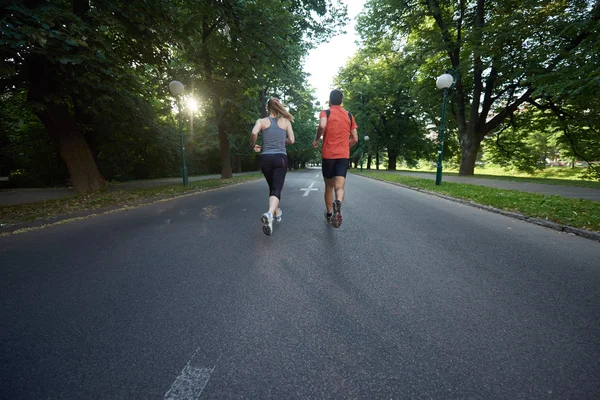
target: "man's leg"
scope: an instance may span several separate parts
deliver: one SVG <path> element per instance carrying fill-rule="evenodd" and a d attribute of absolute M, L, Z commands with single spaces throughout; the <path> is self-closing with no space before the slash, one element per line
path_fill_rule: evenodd
<path fill-rule="evenodd" d="M 331 223 L 335 228 L 339 228 L 342 223 L 342 216 L 341 209 L 345 194 L 345 183 L 348 166 L 348 159 L 338 159 L 335 164 L 334 183 L 334 187 L 336 195 L 336 199 L 333 205 L 333 214 L 331 218 Z"/>
<path fill-rule="evenodd" d="M 346 178 L 342 176 L 336 176 L 334 179 L 334 185 L 336 197 L 336 199 L 343 203 L 345 190 L 345 182 Z"/>
<path fill-rule="evenodd" d="M 335 178 L 331 178 L 329 179 L 325 178 L 325 189 L 324 198 L 326 206 L 327 213 L 330 214 L 332 213 L 333 202 L 334 200 Z"/>
<path fill-rule="evenodd" d="M 330 220 L 333 227 L 338 228 L 342 223 L 342 219 L 341 208 L 344 197 L 344 190 L 345 178 L 340 176 L 336 176 L 333 181 L 334 181 L 334 187 L 336 195 L 336 200 L 333 202 L 332 207 L 333 213 Z"/>
<path fill-rule="evenodd" d="M 334 175 L 335 160 L 322 158 L 322 173 L 324 180 L 325 186 L 324 199 L 326 206 L 326 210 L 327 214 L 331 215 L 332 211 L 332 205 L 334 198 L 335 178 L 334 180 L 335 173 Z"/>

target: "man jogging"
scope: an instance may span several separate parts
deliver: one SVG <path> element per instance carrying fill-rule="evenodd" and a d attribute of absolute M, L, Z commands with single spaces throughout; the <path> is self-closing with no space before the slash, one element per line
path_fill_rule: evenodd
<path fill-rule="evenodd" d="M 341 208 L 344 198 L 344 190 L 347 171 L 349 166 L 350 150 L 358 141 L 357 125 L 352 114 L 341 107 L 343 96 L 342 91 L 335 89 L 330 94 L 330 109 L 321 111 L 319 124 L 317 129 L 313 147 L 318 148 L 320 138 L 323 137 L 322 154 L 322 171 L 326 186 L 324 197 L 326 206 L 325 219 L 338 229 L 342 222 Z"/>

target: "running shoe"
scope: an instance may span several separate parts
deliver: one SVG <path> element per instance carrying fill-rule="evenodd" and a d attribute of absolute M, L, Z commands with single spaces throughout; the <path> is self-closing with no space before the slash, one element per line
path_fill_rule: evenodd
<path fill-rule="evenodd" d="M 262 215 L 261 220 L 263 224 L 262 231 L 267 235 L 272 235 L 273 229 L 273 217 L 270 212 L 267 212 Z"/>
<path fill-rule="evenodd" d="M 326 210 L 324 214 L 325 218 L 325 219 L 328 224 L 331 223 L 332 215 L 332 213 L 328 213 Z"/>
<path fill-rule="evenodd" d="M 335 200 L 333 203 L 333 214 L 331 218 L 331 223 L 334 228 L 339 228 L 342 223 L 342 219 L 341 208 L 342 204 L 339 200 Z"/>
<path fill-rule="evenodd" d="M 276 212 L 276 215 L 274 216 L 274 220 L 279 223 L 280 221 L 281 223 L 281 219 L 282 211 L 279 207 Z"/>

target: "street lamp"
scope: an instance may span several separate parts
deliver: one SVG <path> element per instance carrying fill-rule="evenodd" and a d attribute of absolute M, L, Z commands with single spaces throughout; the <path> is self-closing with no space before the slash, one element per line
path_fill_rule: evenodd
<path fill-rule="evenodd" d="M 169 89 L 172 94 L 176 97 L 178 107 L 179 123 L 179 128 L 181 145 L 182 163 L 182 169 L 183 185 L 186 186 L 188 185 L 188 172 L 185 157 L 183 137 L 183 128 L 182 113 L 181 96 L 184 92 L 184 86 L 181 82 L 177 81 L 173 81 L 169 83 Z"/>
<path fill-rule="evenodd" d="M 361 173 L 363 170 L 363 166 L 364 150 L 365 142 L 369 140 L 369 136 L 367 134 L 363 139 L 361 145 L 361 154 L 360 163 Z"/>
<path fill-rule="evenodd" d="M 436 83 L 437 88 L 444 90 L 441 122 L 439 140 L 438 159 L 436 177 L 436 185 L 440 185 L 442 178 L 442 167 L 443 149 L 444 141 L 445 119 L 446 106 L 448 90 L 455 86 L 458 76 L 458 72 L 452 69 L 447 69 L 444 74 L 443 74 L 437 78 Z"/>

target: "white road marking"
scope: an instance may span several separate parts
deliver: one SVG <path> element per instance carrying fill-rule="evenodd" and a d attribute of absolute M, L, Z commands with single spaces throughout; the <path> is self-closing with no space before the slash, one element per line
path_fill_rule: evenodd
<path fill-rule="evenodd" d="M 198 348 L 192 357 L 174 382 L 169 390 L 164 397 L 165 400 L 195 400 L 199 398 L 211 375 L 214 371 L 216 364 L 211 368 L 195 367 L 190 365 L 190 363 L 200 348 Z"/>
<path fill-rule="evenodd" d="M 300 190 L 305 192 L 303 196 L 303 197 L 307 197 L 310 192 L 313 191 L 318 191 L 318 188 L 314 188 L 315 181 L 311 181 L 311 182 L 308 188 L 301 188 Z"/>

